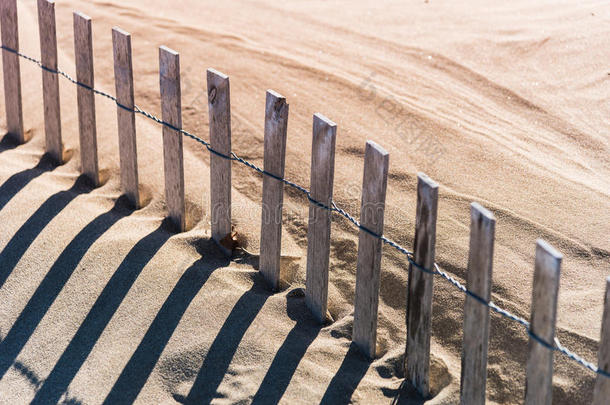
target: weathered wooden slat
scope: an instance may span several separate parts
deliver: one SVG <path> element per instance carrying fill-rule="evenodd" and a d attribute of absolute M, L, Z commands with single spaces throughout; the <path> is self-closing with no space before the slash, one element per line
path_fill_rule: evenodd
<path fill-rule="evenodd" d="M 489 308 L 467 294 L 465 302 L 464 315 L 463 345 L 460 393 L 461 404 L 468 405 L 485 404 L 489 326 Z M 491 296 L 493 254 L 495 225 L 495 219 L 492 213 L 477 203 L 471 203 L 470 241 L 467 280 L 467 289 L 489 303 Z"/>
<path fill-rule="evenodd" d="M 100 183 L 98 162 L 96 128 L 95 95 L 92 91 L 82 86 L 77 86 L 77 98 L 79 125 L 79 133 L 81 164 L 81 172 L 89 178 L 93 185 L 97 187 Z M 91 88 L 94 88 L 94 75 L 91 18 L 88 16 L 79 12 L 74 12 L 73 17 L 76 75 L 76 77 L 79 82 Z"/>
<path fill-rule="evenodd" d="M 41 52 L 41 63 L 46 69 L 42 69 L 43 95 L 46 146 L 46 151 L 52 159 L 59 163 L 63 163 L 63 148 L 61 127 L 59 85 L 57 71 L 57 50 L 56 35 L 55 12 L 55 2 L 47 0 L 38 0 L 38 17 Z"/>
<path fill-rule="evenodd" d="M 545 241 L 537 240 L 531 312 L 531 318 L 530 325 L 532 333 L 550 345 L 554 344 L 557 303 L 562 255 Z M 534 338 L 530 336 L 529 345 L 529 354 L 526 371 L 525 405 L 552 405 L 553 351 L 545 346 Z"/>
<path fill-rule="evenodd" d="M 263 175 L 263 184 L 262 213 L 259 269 L 274 291 L 279 288 L 280 272 L 281 238 L 283 195 L 283 182 L 267 175 Z M 287 126 L 289 107 L 285 98 L 272 90 L 268 90 L 266 97 L 264 141 L 264 170 L 280 178 L 284 177 Z"/>
<path fill-rule="evenodd" d="M 121 176 L 121 189 L 135 208 L 140 208 L 140 199 L 138 185 L 138 174 L 135 117 L 134 109 L 134 93 L 131 44 L 131 35 L 117 27 L 112 28 L 114 61 L 115 84 L 117 101 L 117 114 Z"/>
<path fill-rule="evenodd" d="M 331 228 L 331 211 L 310 202 L 309 213 L 307 258 L 306 277 L 306 303 L 316 319 L 322 323 L 326 320 L 328 289 L 330 242 Z M 315 114 L 313 120 L 313 132 L 311 166 L 311 197 L 329 207 L 331 203 L 333 187 L 336 132 L 336 124 L 320 114 Z"/>
<path fill-rule="evenodd" d="M 424 397 L 428 397 L 430 393 L 429 373 L 430 369 L 430 348 L 433 284 L 433 274 L 425 272 L 410 264 L 408 275 L 407 316 L 406 377 Z M 438 203 L 438 185 L 421 172 L 418 176 L 417 197 L 416 224 L 414 246 L 414 262 L 428 270 L 434 270 L 437 209 Z"/>
<path fill-rule="evenodd" d="M 373 359 L 376 355 L 376 347 L 379 289 L 382 249 L 382 240 L 361 229 L 359 235 L 355 296 L 354 319 L 352 340 L 366 356 Z M 385 201 L 389 163 L 389 154 L 382 147 L 371 141 L 367 141 L 365 149 L 364 166 L 360 220 L 361 225 L 378 236 L 383 233 Z"/>
<path fill-rule="evenodd" d="M 180 132 L 164 125 L 163 130 L 164 160 L 165 186 L 165 194 L 169 217 L 175 227 L 181 232 L 185 230 L 185 192 L 183 158 L 183 138 Z M 176 128 L 182 129 L 181 102 L 180 69 L 179 54 L 162 45 L 159 49 L 160 83 L 160 87 L 162 114 L 162 120 Z"/>
<path fill-rule="evenodd" d="M 606 280 L 606 289 L 604 303 L 604 310 L 602 319 L 601 334 L 598 357 L 598 368 L 610 374 L 610 276 Z M 593 397 L 593 401 L 592 405 L 607 405 L 610 400 L 610 377 L 598 375 L 596 380 Z"/>
<path fill-rule="evenodd" d="M 230 98 L 230 84 L 228 76 L 213 69 L 207 69 L 207 82 L 210 138 L 211 148 L 227 157 L 231 151 L 231 121 Z M 213 239 L 218 243 L 231 232 L 231 160 L 225 158 L 214 153 L 210 154 L 210 174 L 211 230 Z"/>
<path fill-rule="evenodd" d="M 4 84 L 4 91 L 7 127 L 7 133 L 17 142 L 22 143 L 26 141 L 24 130 L 23 121 L 21 87 L 20 67 L 19 56 L 5 49 L 2 49 Z M 19 51 L 18 26 L 18 21 L 16 0 L 3 0 L 0 4 L 1 10 L 1 35 L 2 45 L 16 51 Z"/>

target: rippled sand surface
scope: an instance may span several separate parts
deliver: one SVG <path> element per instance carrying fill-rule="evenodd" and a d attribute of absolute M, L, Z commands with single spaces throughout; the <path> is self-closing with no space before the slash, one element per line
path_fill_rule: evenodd
<path fill-rule="evenodd" d="M 111 1 L 64 1 L 56 3 L 59 67 L 74 74 L 72 10 L 80 10 L 93 18 L 96 87 L 114 94 L 111 27 L 118 26 L 132 34 L 136 105 L 159 115 L 158 47 L 165 44 L 181 53 L 183 127 L 208 139 L 205 69 L 211 66 L 231 76 L 232 149 L 244 158 L 262 165 L 265 90 L 273 89 L 286 97 L 290 106 L 285 177 L 308 187 L 313 113 L 320 112 L 338 124 L 334 200 L 356 216 L 359 210 L 365 140 L 374 140 L 391 153 L 384 234 L 411 249 L 413 241 L 417 172 L 424 172 L 440 184 L 436 256 L 441 267 L 462 281 L 466 275 L 471 201 L 478 201 L 497 216 L 494 264 L 493 301 L 528 319 L 536 238 L 544 238 L 563 253 L 557 334 L 563 344 L 596 363 L 605 279 L 610 273 L 610 67 L 610 6 L 604 1 L 349 1 Z M 161 128 L 149 120 L 137 117 L 139 165 L 145 208 L 132 212 L 120 198 L 116 106 L 104 98 L 96 98 L 99 153 L 106 184 L 92 191 L 78 179 L 79 161 L 75 86 L 60 79 L 63 135 L 74 156 L 63 166 L 53 167 L 43 157 L 44 131 L 40 68 L 21 60 L 25 127 L 33 139 L 20 147 L 3 138 L 0 153 L 0 403 L 181 403 L 391 403 L 422 403 L 411 390 L 402 389 L 407 271 L 405 258 L 385 245 L 382 266 L 377 359 L 370 364 L 350 347 L 358 234 L 347 221 L 333 217 L 329 309 L 334 322 L 321 328 L 311 318 L 303 300 L 306 257 L 307 200 L 286 189 L 282 265 L 284 290 L 271 295 L 257 270 L 262 178 L 240 164 L 233 163 L 233 218 L 241 243 L 247 251 L 227 260 L 209 240 L 209 156 L 198 144 L 185 140 L 185 175 L 189 231 L 177 235 L 162 224 L 165 216 Z M 464 295 L 443 280 L 436 278 L 433 312 L 432 365 L 433 404 L 458 403 Z M 487 392 L 489 403 L 521 404 L 524 390 L 527 335 L 519 326 L 492 314 Z M 554 404 L 587 404 L 591 399 L 594 375 L 557 354 L 555 362 Z M 37 58 L 40 53 L 35 2 L 18 1 L 21 51 Z"/>

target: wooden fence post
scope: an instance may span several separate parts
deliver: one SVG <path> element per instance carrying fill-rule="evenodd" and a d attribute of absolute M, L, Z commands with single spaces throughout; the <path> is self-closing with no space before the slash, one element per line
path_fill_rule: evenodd
<path fill-rule="evenodd" d="M 226 156 L 230 156 L 231 148 L 231 121 L 230 98 L 230 86 L 229 77 L 224 74 L 213 69 L 207 69 L 207 82 L 209 118 L 210 142 L 212 149 Z M 231 233 L 231 160 L 225 158 L 214 153 L 210 154 L 210 176 L 211 228 L 212 238 L 219 243 L 224 237 Z"/>
<path fill-rule="evenodd" d="M 169 217 L 179 232 L 185 231 L 185 193 L 183 159 L 183 139 L 181 133 L 163 124 L 164 165 L 165 181 L 165 194 Z M 181 104 L 180 68 L 179 54 L 164 46 L 159 47 L 160 85 L 162 120 L 178 129 L 182 129 Z"/>
<path fill-rule="evenodd" d="M 134 106 L 134 95 L 131 42 L 131 35 L 117 27 L 112 28 L 113 44 L 115 82 L 117 102 L 117 114 L 121 178 L 121 186 L 122 190 L 136 209 L 141 207 L 138 186 L 138 174 L 135 119 Z"/>
<path fill-rule="evenodd" d="M 21 85 L 19 56 L 3 48 L 2 54 L 3 60 L 4 88 L 5 104 L 8 134 L 21 144 L 26 141 L 24 132 L 22 108 Z M 1 7 L 1 33 L 2 45 L 15 51 L 19 51 L 18 28 L 18 21 L 16 0 L 2 0 L 0 5 Z"/>
<path fill-rule="evenodd" d="M 430 396 L 429 383 L 430 351 L 431 322 L 433 290 L 433 274 L 425 272 L 411 264 L 408 271 L 407 320 L 406 371 L 405 376 L 424 397 Z M 438 185 L 421 172 L 418 177 L 415 239 L 414 244 L 414 262 L 430 271 L 434 271 L 437 209 L 438 203 Z"/>
<path fill-rule="evenodd" d="M 463 347 L 461 373 L 460 396 L 461 404 L 468 405 L 485 405 L 489 327 L 489 308 L 468 294 L 465 301 L 464 316 Z M 495 221 L 493 214 L 477 203 L 471 203 L 470 241 L 468 265 L 467 284 L 467 289 L 489 303 L 491 296 L 492 273 Z"/>
<path fill-rule="evenodd" d="M 96 187 L 100 185 L 97 149 L 96 126 L 95 99 L 95 95 L 91 90 L 77 85 L 77 96 L 79 127 L 80 153 L 81 155 L 81 172 L 88 177 L 92 184 Z M 73 17 L 76 75 L 77 81 L 93 89 L 94 87 L 93 51 L 92 42 L 92 35 L 91 18 L 88 16 L 79 12 L 74 12 Z"/>
<path fill-rule="evenodd" d="M 536 249 L 535 267 L 531 311 L 531 317 L 530 324 L 531 332 L 548 344 L 554 345 L 555 330 L 557 303 L 562 255 L 546 242 L 538 239 Z M 529 354 L 526 372 L 525 405 L 552 405 L 553 351 L 534 338 L 530 336 L 529 343 Z"/>
<path fill-rule="evenodd" d="M 366 356 L 372 359 L 376 354 L 376 345 L 380 272 L 382 252 L 382 240 L 360 228 L 359 235 L 355 298 L 354 319 L 352 340 Z M 360 222 L 363 227 L 377 235 L 383 235 L 385 201 L 389 160 L 389 154 L 382 147 L 371 141 L 367 141 L 365 150 Z"/>
<path fill-rule="evenodd" d="M 604 309 L 601 330 L 601 334 L 598 357 L 598 368 L 610 374 L 610 276 L 606 280 L 606 289 L 604 303 Z M 610 378 L 599 374 L 596 379 L 593 397 L 593 405 L 605 405 L 610 398 Z"/>
<path fill-rule="evenodd" d="M 328 287 L 330 243 L 331 225 L 331 212 L 310 202 L 309 212 L 306 281 L 306 289 L 305 293 L 307 305 L 317 320 L 322 323 L 326 320 Z M 336 132 L 336 124 L 320 114 L 315 114 L 313 120 L 313 132 L 311 166 L 311 197 L 329 207 L 331 206 L 333 188 Z"/>
<path fill-rule="evenodd" d="M 259 269 L 274 291 L 279 288 L 280 272 L 281 238 L 283 195 L 283 182 L 267 175 L 263 175 L 263 184 L 262 214 Z M 268 90 L 266 97 L 264 141 L 264 170 L 269 173 L 280 178 L 284 176 L 287 127 L 289 108 L 285 98 L 272 90 Z"/>
<path fill-rule="evenodd" d="M 42 73 L 46 147 L 46 151 L 50 156 L 54 160 L 58 163 L 63 163 L 63 147 L 61 129 L 60 106 L 59 87 L 57 69 L 57 50 L 56 35 L 55 12 L 55 2 L 47 0 L 38 0 L 38 17 L 41 53 L 41 62 L 44 67 Z"/>

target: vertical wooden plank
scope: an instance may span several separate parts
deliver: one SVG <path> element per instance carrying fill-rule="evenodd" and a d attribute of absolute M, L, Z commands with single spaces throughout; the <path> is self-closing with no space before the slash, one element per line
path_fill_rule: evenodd
<path fill-rule="evenodd" d="M 274 291 L 279 288 L 280 272 L 281 238 L 283 195 L 283 182 L 267 175 L 263 175 L 262 219 L 261 228 L 259 269 Z M 287 124 L 289 108 L 285 98 L 272 90 L 268 90 L 266 97 L 264 141 L 264 170 L 269 173 L 280 178 L 284 176 Z"/>
<path fill-rule="evenodd" d="M 310 202 L 309 213 L 306 282 L 306 289 L 305 293 L 307 305 L 317 320 L 321 323 L 325 322 L 327 309 L 329 260 L 330 249 L 331 215 L 330 211 Z M 333 186 L 336 132 L 336 124 L 320 114 L 315 114 L 313 120 L 313 132 L 311 166 L 311 197 L 329 207 L 331 206 Z"/>
<path fill-rule="evenodd" d="M 464 315 L 463 347 L 461 373 L 460 396 L 461 404 L 468 405 L 485 405 L 489 327 L 489 308 L 467 294 L 465 302 Z M 489 303 L 491 296 L 493 253 L 495 225 L 495 219 L 492 213 L 477 203 L 471 203 L 470 241 L 467 280 L 467 289 Z"/>
<path fill-rule="evenodd" d="M 610 276 L 606 280 L 606 290 L 604 302 L 604 311 L 602 321 L 598 358 L 598 368 L 610 374 Z M 610 400 L 610 378 L 599 374 L 596 379 L 593 397 L 593 405 L 606 405 Z"/>
<path fill-rule="evenodd" d="M 164 125 L 163 130 L 164 160 L 165 186 L 165 194 L 169 217 L 177 229 L 181 232 L 185 230 L 185 201 L 183 155 L 183 138 L 180 132 Z M 160 87 L 162 114 L 162 120 L 176 128 L 182 128 L 181 107 L 180 69 L 179 54 L 162 45 L 159 49 L 160 83 Z"/>
<path fill-rule="evenodd" d="M 90 90 L 82 86 L 77 86 L 77 98 L 79 125 L 79 133 L 81 164 L 81 172 L 89 178 L 95 187 L 100 185 L 97 149 L 95 102 L 95 94 Z M 73 17 L 76 75 L 77 81 L 93 89 L 94 87 L 93 51 L 92 42 L 92 35 L 91 18 L 88 16 L 79 12 L 74 12 Z"/>
<path fill-rule="evenodd" d="M 542 239 L 537 241 L 536 251 L 530 326 L 532 333 L 549 344 L 554 345 L 557 303 L 562 255 Z M 552 399 L 553 351 L 530 336 L 529 345 L 529 354 L 526 371 L 525 405 L 551 405 Z"/>
<path fill-rule="evenodd" d="M 433 275 L 411 265 L 408 273 L 407 320 L 406 377 L 425 398 L 430 395 L 429 383 L 430 351 L 430 340 L 433 290 Z M 423 173 L 418 173 L 418 179 L 415 238 L 414 243 L 414 262 L 428 270 L 434 270 L 437 209 L 438 205 L 438 185 Z"/>
<path fill-rule="evenodd" d="M 230 90 L 229 77 L 224 74 L 213 69 L 207 69 L 207 82 L 209 117 L 210 141 L 212 149 L 227 156 L 231 153 L 231 123 L 230 100 Z M 210 159 L 210 180 L 211 224 L 212 238 L 219 243 L 223 238 L 231 232 L 231 160 L 215 154 L 211 152 Z"/>
<path fill-rule="evenodd" d="M 45 123 L 46 151 L 52 159 L 59 163 L 63 163 L 63 148 L 61 127 L 59 89 L 58 76 L 56 72 L 57 68 L 57 50 L 55 16 L 55 5 L 54 1 L 46 0 L 38 0 L 38 17 L 41 53 L 41 63 L 46 69 L 42 69 L 44 115 Z"/>
<path fill-rule="evenodd" d="M 117 114 L 121 176 L 121 187 L 123 192 L 128 198 L 135 208 L 140 208 L 140 200 L 138 186 L 138 175 L 135 120 L 134 105 L 134 94 L 131 45 L 131 35 L 117 27 L 112 28 L 114 63 L 115 83 L 117 102 Z"/>
<path fill-rule="evenodd" d="M 352 340 L 367 357 L 374 358 L 376 354 L 379 285 L 382 250 L 382 240 L 361 229 L 359 235 L 356 281 L 354 317 Z M 370 231 L 378 235 L 383 234 L 385 201 L 389 160 L 389 154 L 382 147 L 371 141 L 367 141 L 365 149 L 364 166 L 360 220 L 361 225 Z"/>
<path fill-rule="evenodd" d="M 4 91 L 7 127 L 7 131 L 10 136 L 18 142 L 22 143 L 26 141 L 23 124 L 21 85 L 19 55 L 4 49 L 2 50 L 4 83 Z M 1 35 L 2 45 L 15 51 L 19 50 L 17 9 L 16 0 L 2 0 L 0 4 L 1 10 Z"/>

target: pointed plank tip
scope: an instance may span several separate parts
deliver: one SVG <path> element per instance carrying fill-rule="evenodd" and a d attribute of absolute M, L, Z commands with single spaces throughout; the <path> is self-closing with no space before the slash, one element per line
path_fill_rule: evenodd
<path fill-rule="evenodd" d="M 375 142 L 371 140 L 367 140 L 366 143 L 366 147 L 367 151 L 369 149 L 374 151 L 378 154 L 384 157 L 390 156 L 389 155 L 389 154 L 385 149 Z"/>
<path fill-rule="evenodd" d="M 538 249 L 539 249 L 546 254 L 546 255 L 551 257 L 557 261 L 561 261 L 563 259 L 563 255 L 556 249 L 551 245 L 549 243 L 542 239 L 538 239 L 536 243 Z"/>
<path fill-rule="evenodd" d="M 495 222 L 495 217 L 492 212 L 478 203 L 476 202 L 472 202 L 471 205 L 471 213 L 473 217 L 475 216 L 480 218 L 486 221 L 487 222 Z"/>
<path fill-rule="evenodd" d="M 84 20 L 87 21 L 91 21 L 91 17 L 79 11 L 74 11 L 73 14 L 75 18 L 79 18 Z"/>
<path fill-rule="evenodd" d="M 320 113 L 315 113 L 314 116 L 314 121 L 318 121 L 325 124 L 326 125 L 331 127 L 335 127 L 338 125 L 324 115 Z"/>
<path fill-rule="evenodd" d="M 278 100 L 286 100 L 286 98 L 277 92 L 271 89 L 268 89 L 266 92 L 268 96 L 270 96 Z"/>
<path fill-rule="evenodd" d="M 428 187 L 432 189 L 438 189 L 439 185 L 433 180 L 423 172 L 418 172 L 417 176 L 419 181 L 426 185 Z"/>
<path fill-rule="evenodd" d="M 128 32 L 117 26 L 113 26 L 115 27 L 112 27 L 112 31 L 123 36 L 127 37 L 131 37 L 131 34 Z"/>
<path fill-rule="evenodd" d="M 162 52 L 167 53 L 173 56 L 179 56 L 179 53 L 176 51 L 170 48 L 165 45 L 161 45 L 159 48 L 161 53 Z"/>
<path fill-rule="evenodd" d="M 222 80 L 228 80 L 229 78 L 229 76 L 213 68 L 208 68 L 207 71 L 208 78 L 212 77 L 216 77 Z"/>

